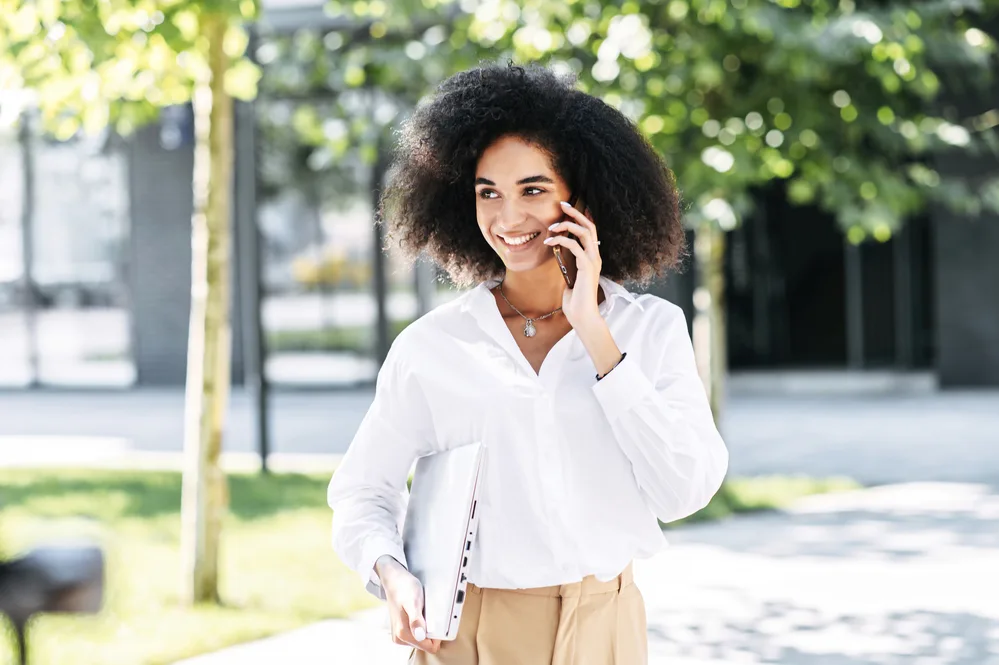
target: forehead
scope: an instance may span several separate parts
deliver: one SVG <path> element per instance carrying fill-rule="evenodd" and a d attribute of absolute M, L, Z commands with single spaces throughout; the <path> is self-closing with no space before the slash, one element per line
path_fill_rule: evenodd
<path fill-rule="evenodd" d="M 534 175 L 547 175 L 555 177 L 555 172 L 548 153 L 536 145 L 516 136 L 505 136 L 497 140 L 484 150 L 477 163 L 476 176 L 486 177 L 497 182 L 501 179 L 518 179 L 522 177 Z"/>

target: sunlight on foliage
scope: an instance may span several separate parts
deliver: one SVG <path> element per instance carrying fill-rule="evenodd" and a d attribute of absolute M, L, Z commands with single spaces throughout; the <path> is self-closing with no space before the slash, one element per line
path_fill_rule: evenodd
<path fill-rule="evenodd" d="M 211 3 L 175 0 L 107 0 L 96 4 L 83 0 L 55 0 L 27 4 L 18 0 L 0 0 L 0 69 L 17 72 L 16 77 L 5 77 L 15 85 L 3 87 L 6 92 L 16 88 L 30 89 L 45 127 L 61 140 L 69 138 L 79 131 L 98 132 L 110 123 L 125 134 L 155 117 L 158 108 L 188 102 L 194 83 L 205 70 L 204 42 L 199 38 L 201 15 L 211 10 L 230 17 L 232 24 L 225 41 L 226 54 L 234 60 L 226 84 L 234 96 L 244 99 L 254 98 L 259 74 L 256 67 L 242 58 L 248 39 L 241 22 L 256 15 L 256 3 L 250 0 L 215 0 Z"/>

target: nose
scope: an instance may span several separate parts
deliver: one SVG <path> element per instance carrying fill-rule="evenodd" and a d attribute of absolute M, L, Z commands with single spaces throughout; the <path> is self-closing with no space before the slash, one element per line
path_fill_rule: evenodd
<path fill-rule="evenodd" d="M 518 228 L 523 222 L 526 217 L 525 210 L 514 200 L 508 199 L 503 202 L 499 217 L 502 227 L 507 230 L 512 230 Z"/>

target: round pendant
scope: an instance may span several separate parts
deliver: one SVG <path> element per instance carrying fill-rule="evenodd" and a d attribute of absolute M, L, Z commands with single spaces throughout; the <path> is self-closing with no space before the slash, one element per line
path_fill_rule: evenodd
<path fill-rule="evenodd" d="M 524 330 L 524 335 L 527 337 L 532 337 L 536 335 L 536 328 L 532 320 L 528 320 L 525 325 Z"/>

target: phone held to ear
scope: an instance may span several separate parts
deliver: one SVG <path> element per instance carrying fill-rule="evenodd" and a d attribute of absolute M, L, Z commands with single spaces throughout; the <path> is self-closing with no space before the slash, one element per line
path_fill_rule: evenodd
<path fill-rule="evenodd" d="M 563 248 L 557 245 L 552 248 L 561 272 L 568 288 L 572 289 L 574 280 L 570 276 L 565 262 L 563 258 Z M 568 202 L 573 208 L 577 208 L 578 196 L 574 194 Z M 552 234 L 567 237 L 576 237 L 564 231 L 562 232 Z M 563 214 L 561 221 L 574 221 L 567 215 Z"/>

